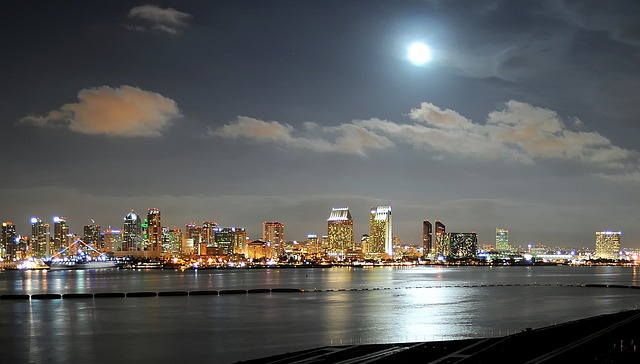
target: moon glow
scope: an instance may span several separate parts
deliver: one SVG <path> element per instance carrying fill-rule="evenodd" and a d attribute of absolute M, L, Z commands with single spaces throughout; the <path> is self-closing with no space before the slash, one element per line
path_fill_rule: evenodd
<path fill-rule="evenodd" d="M 427 45 L 423 43 L 419 42 L 415 42 L 410 45 L 407 52 L 407 57 L 413 64 L 417 65 L 421 65 L 430 61 L 432 57 L 431 51 Z"/>

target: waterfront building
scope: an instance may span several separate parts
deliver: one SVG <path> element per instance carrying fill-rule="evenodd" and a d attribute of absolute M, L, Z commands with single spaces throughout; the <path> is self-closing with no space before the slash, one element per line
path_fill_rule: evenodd
<path fill-rule="evenodd" d="M 2 248 L 2 253 L 0 255 L 3 259 L 12 260 L 17 258 L 17 241 L 18 236 L 16 232 L 16 226 L 11 222 L 2 222 L 2 228 L 0 238 L 0 248 Z"/>
<path fill-rule="evenodd" d="M 339 260 L 343 260 L 346 256 L 347 251 L 352 250 L 354 245 L 353 219 L 347 206 L 342 208 L 332 208 L 330 216 L 327 221 L 328 227 L 327 242 L 328 248 L 327 252 L 330 257 Z"/>
<path fill-rule="evenodd" d="M 214 246 L 217 247 L 222 255 L 230 255 L 234 254 L 235 234 L 235 228 L 223 227 L 217 226 L 214 231 Z"/>
<path fill-rule="evenodd" d="M 44 224 L 39 217 L 31 217 L 31 249 L 35 257 L 41 258 L 50 257 L 52 248 L 50 238 L 50 224 Z"/>
<path fill-rule="evenodd" d="M 362 250 L 362 252 L 366 254 L 369 251 L 370 247 L 370 237 L 368 234 L 364 234 L 361 236 L 360 243 Z"/>
<path fill-rule="evenodd" d="M 318 237 L 316 234 L 308 234 L 306 244 L 306 249 L 308 254 L 314 257 L 319 257 L 321 254 L 321 249 Z"/>
<path fill-rule="evenodd" d="M 192 239 L 193 243 L 193 249 L 194 249 L 200 245 L 202 232 L 202 227 L 197 225 L 194 223 L 190 223 L 185 225 L 185 231 L 186 239 Z"/>
<path fill-rule="evenodd" d="M 96 249 L 103 249 L 103 241 L 101 241 L 100 230 L 100 225 L 96 224 L 92 221 L 93 223 L 89 225 L 85 225 L 84 228 L 83 240 L 85 243 L 90 245 Z"/>
<path fill-rule="evenodd" d="M 423 251 L 424 255 L 431 255 L 434 253 L 433 236 L 433 226 L 429 220 L 424 220 L 422 224 L 422 243 Z"/>
<path fill-rule="evenodd" d="M 254 240 L 247 244 L 247 258 L 252 261 L 263 259 L 267 259 L 271 258 L 270 254 L 271 250 L 266 242 L 258 240 Z"/>
<path fill-rule="evenodd" d="M 262 240 L 267 243 L 268 246 L 271 251 L 270 256 L 275 259 L 284 254 L 285 239 L 284 232 L 284 225 L 277 221 L 264 221 L 263 224 L 263 229 Z"/>
<path fill-rule="evenodd" d="M 162 234 L 163 231 L 161 221 L 161 213 L 159 209 L 155 208 L 149 208 L 148 211 L 146 220 L 147 224 L 145 238 L 147 245 L 146 249 L 152 252 L 151 257 L 159 257 L 162 251 L 162 245 L 163 241 Z"/>
<path fill-rule="evenodd" d="M 54 240 L 52 256 L 56 255 L 59 253 L 71 243 L 70 241 L 71 239 L 69 233 L 69 227 L 67 223 L 66 217 L 60 216 L 53 217 L 54 227 Z"/>
<path fill-rule="evenodd" d="M 379 206 L 371 208 L 369 218 L 369 249 L 367 253 L 372 256 L 391 258 L 393 257 L 393 238 L 392 225 L 391 206 Z"/>
<path fill-rule="evenodd" d="M 595 255 L 597 258 L 608 259 L 619 259 L 620 245 L 620 241 L 621 231 L 596 231 L 595 250 Z"/>
<path fill-rule="evenodd" d="M 445 225 L 439 220 L 436 220 L 434 225 L 435 235 L 435 255 L 441 255 L 445 257 L 449 255 L 449 243 Z"/>
<path fill-rule="evenodd" d="M 241 227 L 231 227 L 233 235 L 232 237 L 233 241 L 233 254 L 237 254 L 242 255 L 246 253 L 247 233 L 245 228 Z"/>
<path fill-rule="evenodd" d="M 124 227 L 122 233 L 123 234 L 122 239 L 123 239 L 122 248 L 123 251 L 134 251 L 141 250 L 142 240 L 143 242 L 142 229 L 142 222 L 139 216 L 133 210 L 125 216 L 124 221 Z"/>
<path fill-rule="evenodd" d="M 175 227 L 171 228 L 163 227 L 163 241 L 162 252 L 165 253 L 174 253 L 172 254 L 180 253 L 182 248 L 182 231 Z"/>
<path fill-rule="evenodd" d="M 496 228 L 495 250 L 500 251 L 506 251 L 510 250 L 509 241 L 508 237 L 509 231 L 508 229 L 498 228 Z"/>
<path fill-rule="evenodd" d="M 218 222 L 212 221 L 204 221 L 201 228 L 200 241 L 199 243 L 206 244 L 206 246 L 211 247 L 215 246 L 215 234 L 216 230 L 219 226 Z"/>
<path fill-rule="evenodd" d="M 449 243 L 449 257 L 458 258 L 476 258 L 477 252 L 477 233 L 448 233 Z"/>
<path fill-rule="evenodd" d="M 104 231 L 103 238 L 104 244 L 104 248 L 103 248 L 105 252 L 114 252 L 123 250 L 123 246 L 122 231 L 119 229 L 115 229 L 110 227 Z"/>

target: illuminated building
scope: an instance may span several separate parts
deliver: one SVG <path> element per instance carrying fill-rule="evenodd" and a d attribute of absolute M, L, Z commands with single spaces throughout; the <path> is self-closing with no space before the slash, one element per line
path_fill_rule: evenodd
<path fill-rule="evenodd" d="M 104 251 L 109 252 L 123 251 L 123 246 L 122 235 L 121 230 L 109 227 L 109 228 L 105 230 L 103 239 L 104 241 Z"/>
<path fill-rule="evenodd" d="M 53 216 L 54 228 L 54 243 L 52 255 L 54 255 L 60 252 L 69 245 L 69 228 L 65 217 Z"/>
<path fill-rule="evenodd" d="M 44 224 L 39 217 L 31 217 L 31 239 L 32 249 L 36 257 L 42 258 L 51 256 L 50 235 L 50 224 Z"/>
<path fill-rule="evenodd" d="M 161 213 L 159 209 L 155 208 L 148 209 L 146 223 L 147 221 L 146 236 L 146 240 L 148 244 L 148 250 L 153 252 L 152 256 L 156 257 L 160 255 L 162 251 L 162 241 L 163 243 L 162 233 L 163 231 L 161 221 Z"/>
<path fill-rule="evenodd" d="M 448 256 L 456 258 L 475 258 L 477 254 L 477 233 L 448 233 L 449 243 L 449 252 Z"/>
<path fill-rule="evenodd" d="M 198 226 L 194 223 L 190 223 L 185 226 L 185 231 L 187 240 L 188 239 L 192 239 L 193 246 L 194 248 L 198 246 L 200 244 L 201 240 L 202 231 L 202 227 Z"/>
<path fill-rule="evenodd" d="M 381 256 L 385 254 L 389 257 L 393 257 L 393 240 L 392 225 L 391 206 L 379 206 L 371 208 L 369 218 L 369 248 L 367 253 L 371 255 L 377 255 Z"/>
<path fill-rule="evenodd" d="M 246 249 L 247 237 L 246 229 L 241 227 L 232 227 L 233 237 L 233 253 L 241 255 L 245 253 Z"/>
<path fill-rule="evenodd" d="M 2 222 L 2 229 L 0 239 L 0 244 L 3 251 L 2 257 L 6 259 L 11 260 L 16 258 L 17 250 L 17 240 L 18 236 L 16 232 L 16 226 L 11 222 Z"/>
<path fill-rule="evenodd" d="M 266 242 L 258 240 L 248 242 L 247 247 L 247 258 L 250 260 L 255 261 L 253 260 L 267 259 L 271 258 L 270 255 L 271 248 L 270 250 Z"/>
<path fill-rule="evenodd" d="M 496 242 L 495 247 L 497 251 L 506 251 L 510 250 L 509 243 L 508 235 L 509 231 L 508 229 L 496 228 Z"/>
<path fill-rule="evenodd" d="M 306 249 L 307 249 L 307 253 L 316 257 L 320 255 L 321 253 L 321 249 L 318 237 L 316 234 L 310 234 L 307 236 Z"/>
<path fill-rule="evenodd" d="M 353 249 L 354 242 L 353 221 L 352 217 L 348 208 L 332 208 L 330 216 L 328 220 L 328 237 L 327 242 L 329 255 L 340 260 L 346 256 L 346 252 Z"/>
<path fill-rule="evenodd" d="M 173 229 L 167 228 L 163 228 L 163 247 L 162 251 L 165 252 L 176 253 L 180 253 L 182 249 L 182 231 L 174 227 Z"/>
<path fill-rule="evenodd" d="M 425 255 L 430 255 L 434 253 L 433 236 L 433 227 L 430 221 L 424 220 L 422 224 L 422 233 L 423 251 Z"/>
<path fill-rule="evenodd" d="M 370 242 L 370 238 L 368 234 L 363 234 L 361 237 L 360 241 L 360 245 L 362 249 L 363 252 L 365 253 L 369 251 Z"/>
<path fill-rule="evenodd" d="M 235 228 L 224 227 L 216 227 L 214 231 L 214 246 L 220 249 L 221 254 L 226 255 L 230 255 L 234 253 L 235 233 Z"/>
<path fill-rule="evenodd" d="M 100 233 L 100 225 L 94 224 L 84 226 L 84 234 L 82 239 L 85 243 L 90 245 L 97 249 L 103 249 Z"/>
<path fill-rule="evenodd" d="M 620 241 L 621 231 L 600 231 L 596 232 L 595 247 L 595 255 L 597 258 L 608 259 L 619 259 L 620 245 Z"/>
<path fill-rule="evenodd" d="M 206 246 L 212 247 L 215 246 L 215 234 L 216 230 L 219 226 L 217 222 L 213 221 L 207 221 L 203 222 L 201 230 L 200 241 L 199 243 L 206 244 Z"/>
<path fill-rule="evenodd" d="M 143 238 L 142 237 L 142 222 L 139 216 L 132 210 L 132 211 L 125 216 L 124 221 L 124 227 L 122 233 L 123 234 L 122 239 L 123 239 L 122 248 L 123 251 L 133 251 L 140 250 Z"/>
<path fill-rule="evenodd" d="M 284 254 L 284 245 L 285 241 L 284 232 L 284 225 L 276 220 L 272 222 L 263 222 L 263 232 L 262 237 L 263 241 L 267 243 L 271 252 L 271 257 L 275 259 Z"/>
<path fill-rule="evenodd" d="M 445 225 L 441 221 L 437 220 L 435 222 L 435 246 L 434 250 L 436 255 L 441 255 L 446 257 L 449 253 L 449 243 Z"/>

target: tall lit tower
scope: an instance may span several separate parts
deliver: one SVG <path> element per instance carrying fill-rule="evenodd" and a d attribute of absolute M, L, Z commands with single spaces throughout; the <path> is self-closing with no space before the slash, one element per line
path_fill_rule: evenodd
<path fill-rule="evenodd" d="M 428 255 L 433 254 L 434 250 L 433 241 L 433 226 L 429 220 L 424 220 L 422 224 L 422 233 L 423 251 L 424 255 Z"/>
<path fill-rule="evenodd" d="M 150 246 L 150 251 L 154 252 L 155 255 L 159 255 L 162 251 L 163 235 L 161 220 L 161 213 L 159 209 L 155 208 L 149 208 L 147 216 L 147 240 Z"/>
<path fill-rule="evenodd" d="M 123 239 L 122 248 L 125 251 L 134 251 L 139 249 L 142 242 L 142 223 L 140 218 L 133 210 L 125 216 L 124 221 L 124 225 L 122 233 L 122 241 Z"/>
<path fill-rule="evenodd" d="M 507 229 L 500 228 L 496 228 L 496 250 L 501 251 L 508 251 L 509 249 L 509 241 L 508 236 L 509 230 Z"/>
<path fill-rule="evenodd" d="M 379 206 L 377 207 L 372 207 L 370 211 L 369 222 L 369 254 L 385 254 L 392 258 L 393 256 L 393 242 L 392 225 L 391 206 Z"/>
<path fill-rule="evenodd" d="M 435 231 L 435 246 L 434 250 L 436 255 L 440 255 L 447 256 L 449 253 L 449 241 L 448 237 L 446 233 L 446 228 L 444 224 L 440 220 L 436 220 L 434 229 Z"/>
<path fill-rule="evenodd" d="M 600 231 L 596 232 L 595 251 L 596 257 L 606 259 L 619 259 L 620 241 L 621 231 Z"/>
<path fill-rule="evenodd" d="M 270 248 L 271 252 L 271 257 L 276 258 L 284 254 L 284 246 L 285 242 L 284 233 L 284 225 L 277 221 L 270 221 L 272 222 L 264 221 L 263 224 L 263 232 L 262 237 L 263 241 L 267 243 Z"/>
<path fill-rule="evenodd" d="M 332 208 L 330 216 L 328 220 L 328 236 L 327 240 L 328 250 L 328 254 L 339 259 L 343 259 L 348 251 L 353 249 L 354 243 L 353 220 L 348 207 L 342 208 Z"/>
<path fill-rule="evenodd" d="M 16 240 L 17 236 L 16 229 L 15 225 L 11 222 L 2 222 L 2 229 L 0 237 L 0 244 L 4 251 L 2 256 L 10 260 L 16 258 L 17 248 Z"/>
<path fill-rule="evenodd" d="M 50 239 L 50 224 L 44 224 L 39 217 L 31 217 L 31 226 L 32 234 L 31 232 L 32 247 L 35 256 L 42 258 L 51 256 L 51 249 L 49 245 Z"/>
<path fill-rule="evenodd" d="M 69 228 L 67 224 L 66 217 L 58 216 L 53 217 L 54 227 L 54 250 L 51 255 L 54 255 L 61 251 L 65 247 L 68 245 L 67 238 L 69 234 Z"/>
<path fill-rule="evenodd" d="M 96 225 L 92 218 L 92 224 L 86 225 L 84 226 L 84 230 L 83 241 L 88 244 L 92 245 L 94 248 L 98 249 L 102 248 L 102 244 L 100 234 L 100 225 L 97 224 Z"/>
<path fill-rule="evenodd" d="M 213 221 L 207 221 L 203 222 L 200 239 L 200 243 L 203 243 L 212 248 L 215 244 L 215 232 L 219 226 L 217 222 Z"/>

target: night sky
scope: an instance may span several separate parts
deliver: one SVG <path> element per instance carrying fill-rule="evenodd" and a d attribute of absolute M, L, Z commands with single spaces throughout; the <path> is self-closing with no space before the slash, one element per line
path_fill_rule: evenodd
<path fill-rule="evenodd" d="M 321 1 L 6 1 L 0 3 L 0 151 L 4 161 L 0 187 L 0 221 L 12 221 L 20 234 L 30 234 L 29 220 L 34 215 L 50 223 L 54 215 L 66 216 L 72 232 L 80 234 L 92 217 L 103 228 L 122 227 L 123 217 L 131 210 L 144 214 L 149 207 L 161 209 L 163 225 L 182 228 L 189 222 L 217 221 L 222 226 L 245 226 L 250 238 L 260 238 L 262 220 L 284 222 L 286 240 L 305 240 L 308 233 L 324 235 L 331 207 L 350 207 L 357 237 L 367 232 L 370 206 L 392 205 L 394 232 L 405 243 L 420 241 L 422 219 L 442 220 L 450 232 L 478 232 L 479 244 L 495 242 L 495 227 L 509 228 L 511 244 L 545 243 L 549 245 L 593 247 L 596 230 L 622 230 L 622 247 L 640 247 L 640 123 L 640 1 L 370 1 L 329 0 Z M 432 61 L 416 65 L 407 58 L 407 47 L 417 40 L 431 48 Z"/>

